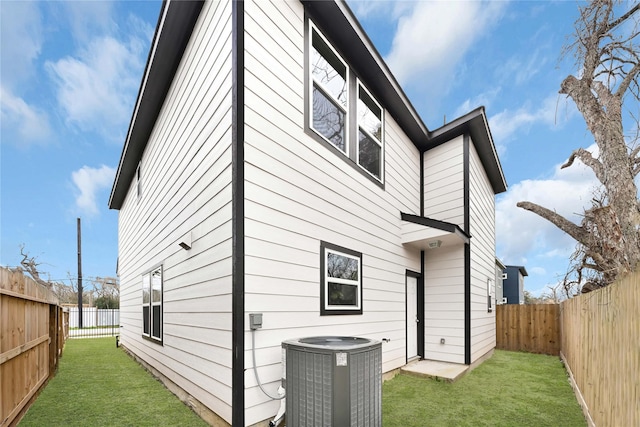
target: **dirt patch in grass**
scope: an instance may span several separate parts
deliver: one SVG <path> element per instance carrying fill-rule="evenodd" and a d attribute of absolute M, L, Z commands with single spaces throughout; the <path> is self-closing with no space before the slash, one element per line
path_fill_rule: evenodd
<path fill-rule="evenodd" d="M 585 426 L 585 421 L 559 357 L 496 350 L 494 356 L 454 384 L 404 375 L 399 376 L 383 384 L 383 423 L 384 427 L 465 426 L 562 426 L 566 427 Z"/>
<path fill-rule="evenodd" d="M 122 349 L 115 347 L 115 338 L 75 339 L 67 341 L 58 372 L 38 397 L 21 422 L 19 426 L 186 426 L 206 426 L 207 424 L 137 363 L 124 353 Z"/>

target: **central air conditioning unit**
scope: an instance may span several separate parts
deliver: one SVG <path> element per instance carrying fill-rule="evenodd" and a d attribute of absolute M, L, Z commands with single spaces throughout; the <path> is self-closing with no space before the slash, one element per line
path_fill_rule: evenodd
<path fill-rule="evenodd" d="M 381 342 L 367 338 L 324 336 L 290 340 L 282 342 L 283 360 L 284 386 L 286 390 L 286 427 L 347 426 L 378 427 L 382 426 L 381 403 L 381 385 L 382 367 Z"/>

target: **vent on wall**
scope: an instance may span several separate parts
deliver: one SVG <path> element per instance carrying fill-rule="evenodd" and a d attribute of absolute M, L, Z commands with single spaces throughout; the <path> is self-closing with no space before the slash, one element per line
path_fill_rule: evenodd
<path fill-rule="evenodd" d="M 312 337 L 286 341 L 282 343 L 285 360 L 286 416 L 287 427 L 308 426 L 367 426 L 381 427 L 381 375 L 382 367 L 381 342 L 364 338 L 348 337 Z"/>

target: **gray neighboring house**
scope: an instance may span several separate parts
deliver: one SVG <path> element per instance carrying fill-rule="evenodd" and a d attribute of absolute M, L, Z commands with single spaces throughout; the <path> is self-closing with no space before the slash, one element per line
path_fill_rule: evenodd
<path fill-rule="evenodd" d="M 505 304 L 524 304 L 524 277 L 529 276 L 524 266 L 514 266 L 508 265 L 504 267 L 503 296 L 506 300 Z"/>
<path fill-rule="evenodd" d="M 118 211 L 121 344 L 215 424 L 239 426 L 263 424 L 278 412 L 279 403 L 262 394 L 254 377 L 253 350 L 264 387 L 274 395 L 282 377 L 281 342 L 294 338 L 325 335 L 358 336 L 382 340 L 382 372 L 391 372 L 418 358 L 470 365 L 482 360 L 495 348 L 495 312 L 491 306 L 495 273 L 495 194 L 506 191 L 506 184 L 483 107 L 432 131 L 424 124 L 346 3 L 342 1 L 164 1 L 109 201 L 109 207 Z M 249 314 L 262 313 L 262 328 L 256 331 L 253 346 Z"/>

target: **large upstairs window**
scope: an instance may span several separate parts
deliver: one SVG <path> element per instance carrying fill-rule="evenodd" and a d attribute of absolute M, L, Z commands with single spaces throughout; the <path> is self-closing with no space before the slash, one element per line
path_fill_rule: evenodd
<path fill-rule="evenodd" d="M 318 32 L 313 30 L 310 57 L 311 76 L 313 81 L 312 96 L 312 128 L 320 135 L 344 153 L 347 154 L 346 122 L 348 102 L 347 69 L 345 64 Z"/>
<path fill-rule="evenodd" d="M 354 167 L 379 185 L 384 183 L 384 110 L 372 94 L 354 74 L 348 64 L 333 47 L 324 35 L 317 29 L 313 23 L 309 22 L 307 58 L 309 87 L 308 98 L 309 102 L 307 124 L 310 133 L 323 143 L 338 150 Z"/>

